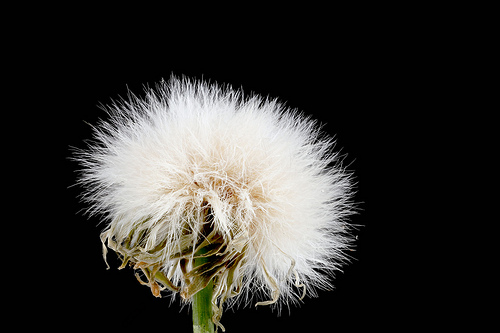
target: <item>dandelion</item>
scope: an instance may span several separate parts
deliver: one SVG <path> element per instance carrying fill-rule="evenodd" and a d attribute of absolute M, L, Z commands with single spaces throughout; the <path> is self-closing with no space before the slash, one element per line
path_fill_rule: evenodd
<path fill-rule="evenodd" d="M 148 286 L 155 297 L 170 293 L 193 305 L 194 332 L 213 332 L 213 324 L 225 331 L 220 321 L 224 306 L 229 307 L 238 303 L 277 306 L 297 303 L 307 295 L 316 296 L 316 290 L 332 288 L 331 276 L 349 259 L 345 252 L 353 242 L 347 218 L 353 212 L 351 176 L 342 166 L 339 154 L 333 151 L 334 140 L 322 132 L 317 122 L 277 102 L 254 95 L 246 98 L 241 91 L 208 83 L 172 77 L 169 81 L 163 81 L 141 98 L 132 95 L 105 108 L 110 120 L 100 122 L 94 129 L 94 139 L 86 149 L 77 151 L 75 157 L 82 166 L 79 182 L 84 189 L 81 197 L 89 204 L 87 213 L 101 215 L 107 223 L 101 235 L 104 260 L 109 249 L 115 250 L 122 262 L 120 269 L 130 265 L 135 271 L 139 283 Z"/>

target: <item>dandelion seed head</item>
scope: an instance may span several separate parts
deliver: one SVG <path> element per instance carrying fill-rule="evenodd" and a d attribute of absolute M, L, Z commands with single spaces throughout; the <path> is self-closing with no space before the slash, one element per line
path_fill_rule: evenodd
<path fill-rule="evenodd" d="M 141 98 L 133 96 L 105 108 L 110 118 L 94 127 L 94 137 L 88 148 L 77 151 L 76 156 L 82 167 L 79 180 L 84 189 L 82 197 L 89 205 L 88 213 L 101 215 L 107 224 L 101 236 L 104 256 L 110 248 L 122 258 L 122 268 L 129 264 L 136 270 L 139 282 L 150 287 L 155 297 L 168 290 L 187 301 L 209 281 L 214 281 L 214 297 L 215 323 L 220 319 L 223 303 L 234 304 L 280 305 L 298 302 L 306 294 L 314 297 L 316 289 L 332 288 L 332 275 L 348 260 L 345 252 L 353 242 L 347 217 L 353 213 L 351 175 L 342 167 L 340 155 L 333 150 L 334 140 L 323 132 L 316 121 L 273 100 L 258 96 L 244 97 L 241 91 L 204 82 L 172 77 L 169 81 L 163 81 Z M 194 267 L 193 260 L 201 255 L 209 258 L 209 265 Z"/>

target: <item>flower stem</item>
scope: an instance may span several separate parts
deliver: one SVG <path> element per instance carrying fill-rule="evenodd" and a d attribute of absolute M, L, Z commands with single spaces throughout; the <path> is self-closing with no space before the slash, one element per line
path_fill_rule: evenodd
<path fill-rule="evenodd" d="M 196 293 L 193 297 L 193 303 L 192 307 L 193 313 L 193 329 L 194 333 L 214 333 L 214 325 L 212 321 L 212 303 L 211 305 L 213 290 L 213 281 L 211 280 L 207 286 L 203 289 Z M 206 262 L 208 258 L 202 257 L 194 259 L 194 266 L 196 267 Z"/>

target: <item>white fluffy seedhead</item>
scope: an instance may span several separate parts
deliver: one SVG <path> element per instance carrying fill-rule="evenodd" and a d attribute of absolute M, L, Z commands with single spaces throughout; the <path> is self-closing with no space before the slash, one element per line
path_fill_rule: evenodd
<path fill-rule="evenodd" d="M 278 103 L 258 96 L 243 98 L 240 92 L 229 88 L 172 77 L 168 82 L 162 82 L 142 99 L 133 96 L 108 108 L 110 119 L 95 126 L 94 140 L 86 150 L 78 151 L 77 158 L 83 167 L 79 181 L 85 189 L 82 196 L 90 204 L 89 213 L 103 213 L 108 224 L 101 236 L 104 255 L 110 247 L 120 255 L 124 268 L 128 262 L 136 269 L 141 269 L 147 280 L 140 283 L 148 285 L 157 297 L 163 289 L 168 289 L 188 300 L 210 281 L 214 281 L 214 322 L 218 322 L 225 300 L 231 305 L 240 300 L 258 299 L 257 305 L 288 303 L 301 299 L 306 292 L 313 296 L 316 288 L 331 288 L 330 276 L 346 259 L 345 252 L 352 240 L 345 219 L 352 211 L 350 175 L 341 167 L 338 154 L 333 151 L 333 139 L 322 133 L 316 122 Z M 194 267 L 194 258 L 206 257 L 209 264 Z"/>

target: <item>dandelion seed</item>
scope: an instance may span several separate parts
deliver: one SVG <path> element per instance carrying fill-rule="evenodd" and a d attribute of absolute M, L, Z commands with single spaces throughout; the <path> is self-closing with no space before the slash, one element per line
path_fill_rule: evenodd
<path fill-rule="evenodd" d="M 82 167 L 79 183 L 85 188 L 82 197 L 89 205 L 88 214 L 102 214 L 107 223 L 101 235 L 104 259 L 108 248 L 114 250 L 122 260 L 120 269 L 129 265 L 135 270 L 139 283 L 149 287 L 154 296 L 170 293 L 190 302 L 208 289 L 209 319 L 219 327 L 223 307 L 253 300 L 258 306 L 290 304 L 301 301 L 306 295 L 316 296 L 315 289 L 332 289 L 331 277 L 347 260 L 345 253 L 353 240 L 346 219 L 353 211 L 350 175 L 343 168 L 338 154 L 333 151 L 333 140 L 320 131 L 316 122 L 277 102 L 257 96 L 243 98 L 241 92 L 230 88 L 173 77 L 147 92 L 145 99 L 130 97 L 107 108 L 109 120 L 100 122 L 94 129 L 94 140 L 87 149 L 77 151 L 76 156 Z"/>

